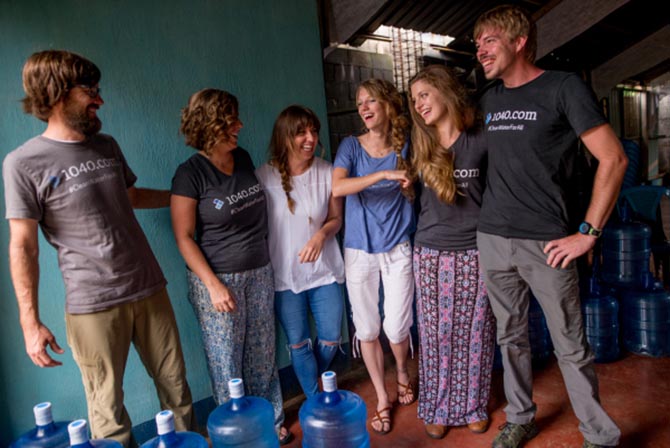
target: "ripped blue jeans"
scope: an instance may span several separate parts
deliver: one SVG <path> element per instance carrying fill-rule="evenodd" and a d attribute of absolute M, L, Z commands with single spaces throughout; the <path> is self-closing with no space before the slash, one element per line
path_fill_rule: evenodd
<path fill-rule="evenodd" d="M 313 288 L 297 294 L 289 290 L 275 292 L 275 308 L 276 314 L 287 336 L 292 363 L 296 375 L 305 395 L 309 397 L 318 393 L 318 375 L 328 368 L 340 345 L 343 308 L 344 302 L 342 286 L 336 283 Z M 317 338 L 317 344 L 312 344 L 308 315 L 310 310 L 316 326 Z"/>

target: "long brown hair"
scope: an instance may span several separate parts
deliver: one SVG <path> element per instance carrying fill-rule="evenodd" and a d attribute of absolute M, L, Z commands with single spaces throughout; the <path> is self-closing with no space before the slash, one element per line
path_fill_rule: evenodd
<path fill-rule="evenodd" d="M 284 109 L 277 118 L 274 125 L 270 145 L 270 157 L 269 164 L 277 169 L 281 177 L 282 186 L 286 196 L 289 210 L 293 215 L 295 208 L 295 201 L 290 194 L 293 188 L 288 163 L 288 154 L 294 144 L 293 139 L 297 135 L 302 131 L 310 127 L 315 129 L 318 134 L 320 127 L 320 121 L 314 112 L 309 108 L 299 105 L 291 105 Z"/>
<path fill-rule="evenodd" d="M 413 121 L 412 134 L 412 164 L 426 185 L 435 191 L 439 199 L 448 204 L 454 204 L 457 192 L 454 176 L 454 155 L 451 148 L 444 148 L 440 143 L 436 128 L 432 126 L 427 126 L 422 117 L 410 106 Z M 410 105 L 415 104 L 411 95 L 411 86 L 418 81 L 422 81 L 437 89 L 439 93 L 437 100 L 441 100 L 454 127 L 460 131 L 465 131 L 473 127 L 475 120 L 475 111 L 467 91 L 451 69 L 440 65 L 431 65 L 424 68 L 411 79 L 409 84 L 410 90 L 409 94 Z"/>
<path fill-rule="evenodd" d="M 378 101 L 384 106 L 390 121 L 392 147 L 397 156 L 397 162 L 396 169 L 401 170 L 405 170 L 411 179 L 413 171 L 409 160 L 402 157 L 402 150 L 409 136 L 410 130 L 410 121 L 404 113 L 404 107 L 403 98 L 394 85 L 387 80 L 374 78 L 362 82 L 357 89 L 357 98 L 361 89 L 365 89 L 367 93 Z M 413 201 L 415 194 L 413 184 L 401 191 L 409 201 Z"/>

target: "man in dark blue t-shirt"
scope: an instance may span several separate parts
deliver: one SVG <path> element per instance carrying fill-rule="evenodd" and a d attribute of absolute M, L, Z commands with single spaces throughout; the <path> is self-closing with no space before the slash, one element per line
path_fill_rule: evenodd
<path fill-rule="evenodd" d="M 518 447 L 538 433 L 534 420 L 536 407 L 532 400 L 532 375 L 528 328 L 529 287 L 543 309 L 567 390 L 585 440 L 583 447 L 618 445 L 620 431 L 599 403 L 597 380 L 593 367 L 593 356 L 586 341 L 580 307 L 577 273 L 574 260 L 592 248 L 615 204 L 627 163 L 619 141 L 599 109 L 591 90 L 574 74 L 541 70 L 533 64 L 536 48 L 534 27 L 524 12 L 514 6 L 501 6 L 485 13 L 477 21 L 474 32 L 477 46 L 477 56 L 487 79 L 498 79 L 502 81 L 488 90 L 481 100 L 489 151 L 489 168 L 478 229 L 478 245 L 482 267 L 491 303 L 497 322 L 497 336 L 503 357 L 507 423 L 493 442 L 493 447 Z M 570 235 L 566 193 L 568 178 L 566 168 L 575 156 L 579 138 L 599 163 L 595 176 L 591 202 L 578 232 Z"/>

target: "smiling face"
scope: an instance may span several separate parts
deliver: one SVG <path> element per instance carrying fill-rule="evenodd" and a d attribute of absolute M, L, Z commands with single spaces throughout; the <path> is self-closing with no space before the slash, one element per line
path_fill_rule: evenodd
<path fill-rule="evenodd" d="M 448 119 L 448 112 L 443 98 L 438 89 L 424 80 L 420 79 L 415 82 L 411 85 L 411 94 L 414 110 L 427 126 L 437 126 L 443 120 Z"/>
<path fill-rule="evenodd" d="M 310 162 L 313 158 L 315 154 L 315 150 L 318 145 L 318 130 L 311 124 L 307 126 L 299 128 L 289 145 L 289 158 L 297 162 Z"/>
<path fill-rule="evenodd" d="M 63 101 L 62 116 L 67 127 L 85 136 L 90 136 L 95 134 L 101 130 L 101 121 L 97 115 L 97 111 L 104 102 L 97 91 L 93 98 L 82 86 L 72 87 L 67 96 Z M 97 89 L 97 85 L 92 88 Z"/>
<path fill-rule="evenodd" d="M 369 130 L 378 129 L 382 129 L 389 124 L 389 119 L 385 104 L 373 96 L 364 88 L 359 88 L 357 95 L 357 106 L 358 112 L 364 123 L 365 127 Z"/>
<path fill-rule="evenodd" d="M 215 145 L 219 147 L 219 148 L 223 147 L 224 151 L 231 151 L 238 147 L 238 139 L 239 133 L 243 126 L 243 124 L 239 118 L 237 114 L 232 118 L 232 122 L 224 135 L 219 139 Z"/>
<path fill-rule="evenodd" d="M 477 59 L 481 63 L 486 79 L 504 79 L 510 68 L 517 58 L 525 58 L 524 54 L 519 51 L 525 42 L 525 37 L 520 37 L 515 40 L 511 40 L 502 30 L 495 28 L 489 27 L 483 29 L 476 39 L 477 53 Z"/>

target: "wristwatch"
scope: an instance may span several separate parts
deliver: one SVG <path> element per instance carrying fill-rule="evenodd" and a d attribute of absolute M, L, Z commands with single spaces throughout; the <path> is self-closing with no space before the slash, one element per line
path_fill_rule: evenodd
<path fill-rule="evenodd" d="M 596 238 L 600 237 L 602 233 L 602 230 L 594 227 L 589 223 L 585 221 L 579 225 L 579 233 L 586 235 L 592 236 Z"/>

